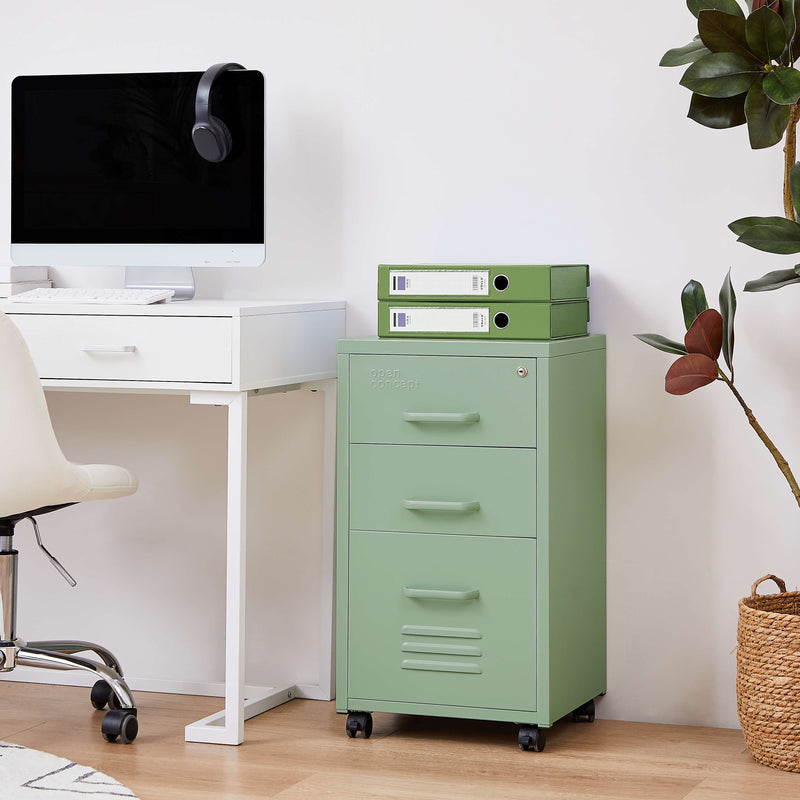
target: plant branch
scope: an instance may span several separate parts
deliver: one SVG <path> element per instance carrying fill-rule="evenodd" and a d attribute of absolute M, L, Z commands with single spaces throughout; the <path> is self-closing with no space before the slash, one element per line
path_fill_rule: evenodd
<path fill-rule="evenodd" d="M 731 380 L 720 370 L 720 379 L 726 383 L 743 409 L 750 424 L 769 451 L 789 484 L 796 501 L 800 507 L 800 488 L 786 460 L 760 425 L 738 391 L 734 386 Z"/>
<path fill-rule="evenodd" d="M 786 130 L 786 139 L 784 149 L 784 169 L 783 192 L 783 200 L 785 217 L 792 221 L 797 221 L 792 199 L 790 187 L 790 173 L 796 161 L 796 130 L 800 116 L 800 103 L 796 103 L 791 106 L 790 115 Z"/>

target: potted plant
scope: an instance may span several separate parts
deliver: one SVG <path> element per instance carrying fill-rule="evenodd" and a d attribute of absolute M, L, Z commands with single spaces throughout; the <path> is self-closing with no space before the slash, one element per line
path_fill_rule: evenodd
<path fill-rule="evenodd" d="M 666 52 L 660 66 L 687 66 L 679 83 L 692 92 L 688 117 L 713 130 L 746 125 L 751 149 L 768 148 L 784 140 L 783 216 L 747 216 L 728 225 L 740 242 L 761 251 L 781 255 L 800 253 L 800 164 L 796 160 L 796 131 L 800 114 L 800 73 L 794 64 L 800 56 L 800 0 L 746 0 L 746 10 L 735 0 L 687 0 L 687 6 L 697 20 L 697 34 L 689 44 Z M 753 585 L 750 596 L 740 600 L 737 657 L 737 707 L 748 748 L 756 761 L 800 773 L 800 592 L 787 592 L 781 579 L 767 575 Z M 736 298 L 728 271 L 719 294 L 719 311 L 709 307 L 702 284 L 691 279 L 680 295 L 686 332 L 682 342 L 654 334 L 638 334 L 640 340 L 658 349 L 679 356 L 666 373 L 665 388 L 670 394 L 681 395 L 718 381 L 725 384 L 741 406 L 752 428 L 768 449 L 800 506 L 800 488 L 787 462 L 758 421 L 735 385 L 733 363 Z M 800 263 L 795 268 L 774 270 L 745 285 L 745 292 L 769 291 L 800 282 Z M 771 577 L 778 585 L 778 595 L 757 595 L 758 585 Z M 719 364 L 722 355 L 727 371 Z"/>

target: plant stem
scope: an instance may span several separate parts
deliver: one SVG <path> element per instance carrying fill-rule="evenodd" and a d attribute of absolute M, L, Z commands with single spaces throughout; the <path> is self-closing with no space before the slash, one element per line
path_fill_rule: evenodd
<path fill-rule="evenodd" d="M 798 122 L 800 118 L 800 103 L 794 103 L 790 109 L 790 115 L 786 130 L 786 141 L 784 149 L 784 170 L 783 193 L 784 212 L 787 219 L 793 221 L 797 221 L 792 199 L 790 187 L 790 173 L 796 161 L 796 130 Z"/>
<path fill-rule="evenodd" d="M 800 507 L 800 489 L 788 463 L 757 421 L 753 413 L 731 381 L 723 372 L 719 370 L 720 379 L 726 383 L 743 409 L 750 424 L 769 451 L 789 484 L 796 501 Z"/>

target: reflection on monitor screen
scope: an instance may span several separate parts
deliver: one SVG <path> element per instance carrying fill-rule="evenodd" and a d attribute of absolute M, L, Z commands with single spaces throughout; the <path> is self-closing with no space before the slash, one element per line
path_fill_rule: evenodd
<path fill-rule="evenodd" d="M 176 285 L 179 294 L 193 293 L 192 266 L 257 266 L 264 261 L 264 79 L 260 71 L 238 70 L 223 71 L 214 81 L 209 112 L 229 129 L 231 152 L 217 164 L 200 157 L 192 140 L 197 86 L 202 72 L 40 76 L 19 76 L 12 83 L 11 257 L 15 263 L 61 266 L 126 266 L 129 283 L 163 286 L 191 281 L 191 290 Z M 169 274 L 176 267 L 185 274 Z"/>

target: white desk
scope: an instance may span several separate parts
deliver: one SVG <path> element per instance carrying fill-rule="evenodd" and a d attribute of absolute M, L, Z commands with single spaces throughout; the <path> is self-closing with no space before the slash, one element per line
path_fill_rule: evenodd
<path fill-rule="evenodd" d="M 25 337 L 46 390 L 188 394 L 191 403 L 221 405 L 228 407 L 228 453 L 225 710 L 185 727 L 186 741 L 225 744 L 243 743 L 245 720 L 295 697 L 333 698 L 332 663 L 335 418 L 336 341 L 344 336 L 344 302 L 334 301 L 193 301 L 144 306 L 36 305 L 7 302 L 0 304 Z M 319 685 L 265 687 L 244 687 L 245 556 L 246 538 L 247 401 L 248 396 L 304 388 L 320 389 L 325 395 L 321 632 Z"/>

